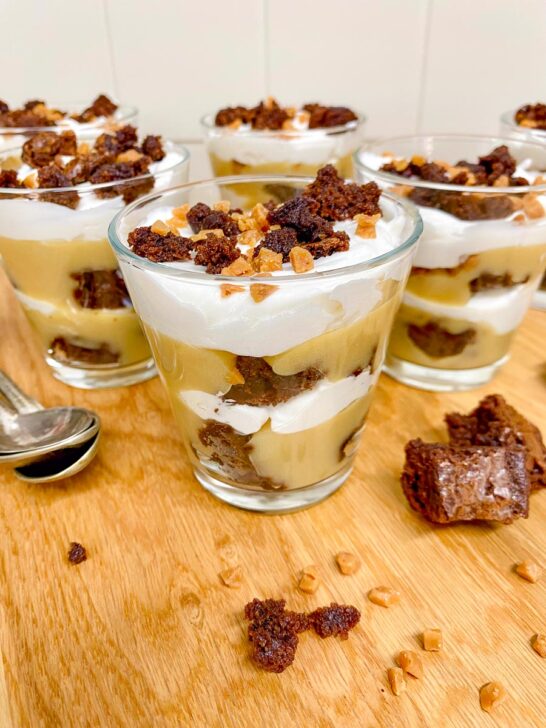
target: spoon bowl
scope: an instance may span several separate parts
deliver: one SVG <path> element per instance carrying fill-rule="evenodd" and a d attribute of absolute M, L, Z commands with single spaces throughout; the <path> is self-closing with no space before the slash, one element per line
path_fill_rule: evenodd
<path fill-rule="evenodd" d="M 46 484 L 70 477 L 84 469 L 95 457 L 98 447 L 100 433 L 96 432 L 91 438 L 83 443 L 73 447 L 59 450 L 51 453 L 41 460 L 14 469 L 14 473 L 17 478 L 30 484 Z"/>

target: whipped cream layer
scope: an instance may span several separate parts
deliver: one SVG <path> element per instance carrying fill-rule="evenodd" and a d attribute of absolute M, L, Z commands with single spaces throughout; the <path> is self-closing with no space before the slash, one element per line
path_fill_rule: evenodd
<path fill-rule="evenodd" d="M 538 284 L 536 281 L 530 283 L 516 286 L 506 289 L 498 289 L 477 293 L 466 303 L 462 305 L 453 305 L 436 302 L 416 296 L 406 291 L 403 297 L 403 304 L 426 312 L 437 318 L 447 317 L 453 319 L 458 319 L 477 324 L 487 324 L 500 334 L 505 334 L 517 328 L 525 315 Z"/>
<path fill-rule="evenodd" d="M 255 357 L 273 356 L 324 333 L 350 324 L 367 314 L 383 300 L 382 283 L 388 280 L 404 281 L 409 269 L 411 252 L 370 270 L 356 271 L 351 268 L 393 250 L 401 244 L 405 234 L 406 218 L 401 209 L 388 200 L 382 200 L 383 218 L 376 224 L 376 239 L 363 239 L 355 234 L 356 224 L 352 221 L 334 224 L 335 230 L 345 230 L 350 236 L 350 250 L 315 260 L 314 274 L 349 267 L 338 275 L 321 278 L 295 274 L 287 263 L 281 271 L 266 278 L 241 278 L 236 281 L 247 290 L 225 297 L 221 296 L 222 277 L 209 276 L 199 281 L 168 275 L 172 272 L 205 270 L 191 262 L 160 264 L 162 271 L 141 268 L 120 258 L 121 267 L 133 301 L 141 318 L 154 329 L 172 338 L 194 346 L 222 350 Z M 279 286 L 274 293 L 258 304 L 253 300 L 248 290 L 251 283 Z M 168 219 L 171 213 L 169 208 L 155 210 L 140 224 L 149 226 L 156 219 Z M 291 279 L 274 282 L 279 275 L 289 275 Z M 129 230 L 120 230 L 122 240 L 126 240 Z"/>
<path fill-rule="evenodd" d="M 248 435 L 257 432 L 269 420 L 272 431 L 284 434 L 294 433 L 320 425 L 333 417 L 356 400 L 366 395 L 377 380 L 379 373 L 371 374 L 368 368 L 357 376 L 353 376 L 334 382 L 324 379 L 319 381 L 313 389 L 300 393 L 286 402 L 273 406 L 254 406 L 237 404 L 223 401 L 221 397 L 199 391 L 182 391 L 179 395 L 181 401 L 203 420 L 214 420 L 229 425 L 241 434 Z"/>
<path fill-rule="evenodd" d="M 234 160 L 245 165 L 254 166 L 271 163 L 304 164 L 315 166 L 322 166 L 353 153 L 360 143 L 362 135 L 362 123 L 350 122 L 347 126 L 347 130 L 340 133 L 329 133 L 327 129 L 304 129 L 288 132 L 261 131 L 252 129 L 250 125 L 242 125 L 236 130 L 218 127 L 207 130 L 208 152 L 225 161 Z"/>
<path fill-rule="evenodd" d="M 456 267 L 469 255 L 489 250 L 507 247 L 522 247 L 542 244 L 546 242 L 546 218 L 530 221 L 523 225 L 514 220 L 518 211 L 507 217 L 496 220 L 468 221 L 460 219 L 442 210 L 417 205 L 423 220 L 424 230 L 419 242 L 414 262 L 414 266 L 426 268 Z M 392 157 L 370 153 L 361 154 L 360 160 L 369 167 L 378 170 L 383 164 L 392 161 Z M 530 169 L 530 161 L 524 161 L 517 166 L 514 176 L 525 177 L 531 185 L 539 172 Z M 536 197 L 546 212 L 546 194 Z M 411 179 L 400 178 L 400 185 L 411 184 Z M 467 191 L 472 192 L 472 186 Z"/>
<path fill-rule="evenodd" d="M 93 241 L 106 238 L 108 225 L 116 213 L 125 206 L 122 196 L 102 200 L 93 192 L 91 183 L 83 183 L 77 187 L 80 198 L 77 208 L 73 209 L 54 203 L 31 199 L 22 194 L 14 197 L 4 197 L 0 188 L 0 236 L 20 240 L 58 241 L 63 240 L 70 241 L 74 239 Z M 161 161 L 150 164 L 150 173 L 156 176 L 154 190 L 165 188 L 187 180 L 187 166 L 179 165 L 183 158 L 182 153 L 173 149 L 170 145 L 166 143 L 166 156 Z M 37 170 L 23 163 L 17 172 L 20 179 Z"/>

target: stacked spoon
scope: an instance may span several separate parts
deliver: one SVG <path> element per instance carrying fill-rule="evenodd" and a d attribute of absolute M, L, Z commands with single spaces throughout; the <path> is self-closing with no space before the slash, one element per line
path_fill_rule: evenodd
<path fill-rule="evenodd" d="M 95 413 L 84 408 L 68 407 L 45 408 L 38 402 L 24 393 L 6 374 L 0 371 L 0 465 L 10 465 L 19 479 L 34 483 L 46 483 L 70 477 L 88 465 L 96 454 L 100 432 L 100 419 Z"/>

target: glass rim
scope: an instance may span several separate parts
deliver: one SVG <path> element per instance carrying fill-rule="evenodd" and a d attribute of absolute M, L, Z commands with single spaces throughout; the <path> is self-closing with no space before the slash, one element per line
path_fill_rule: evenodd
<path fill-rule="evenodd" d="M 50 131 L 60 130 L 62 131 L 71 130 L 78 134 L 93 130 L 101 129 L 106 126 L 109 122 L 104 120 L 113 119 L 115 124 L 115 115 L 120 112 L 120 117 L 117 121 L 119 122 L 133 118 L 138 114 L 138 107 L 131 105 L 119 105 L 114 114 L 107 117 L 97 117 L 97 120 L 82 123 L 74 122 L 75 126 L 66 123 L 66 116 L 56 124 L 48 126 L 14 127 L 6 127 L 0 126 L 0 136 L 6 135 L 25 134 L 35 134 Z M 59 104 L 60 107 L 65 106 L 72 106 L 75 108 L 85 108 L 85 104 Z M 56 106 L 51 107 L 56 109 Z M 103 119 L 103 122 L 98 120 Z"/>
<path fill-rule="evenodd" d="M 515 114 L 518 109 L 512 109 L 502 113 L 500 119 L 502 123 L 507 125 L 522 133 L 523 135 L 536 136 L 542 135 L 546 136 L 546 129 L 543 129 L 531 127 L 526 127 L 519 124 L 515 121 Z"/>
<path fill-rule="evenodd" d="M 216 113 L 210 112 L 204 115 L 200 119 L 200 124 L 205 130 L 209 131 L 213 130 L 221 134 L 240 134 L 241 136 L 250 137 L 256 136 L 262 138 L 275 138 L 280 136 L 297 137 L 308 135 L 311 137 L 328 134 L 339 134 L 355 130 L 363 126 L 367 121 L 367 117 L 358 111 L 351 109 L 356 115 L 357 119 L 344 124 L 331 127 L 324 127 L 309 129 L 272 130 L 270 129 L 251 129 L 240 131 L 237 129 L 232 129 L 227 126 L 216 126 L 213 121 Z"/>
<path fill-rule="evenodd" d="M 496 146 L 505 145 L 509 147 L 520 144 L 528 145 L 535 148 L 537 152 L 546 153 L 544 145 L 536 141 L 512 139 L 499 136 L 458 134 L 421 134 L 382 138 L 362 145 L 353 155 L 353 161 L 356 167 L 365 173 L 367 177 L 398 185 L 406 185 L 418 188 L 457 192 L 486 194 L 490 195 L 508 194 L 521 195 L 530 192 L 541 193 L 546 191 L 546 182 L 539 185 L 531 185 L 496 187 L 480 185 L 473 186 L 433 182 L 427 180 L 406 178 L 395 174 L 374 169 L 363 162 L 361 157 L 367 152 L 377 153 L 379 147 L 388 150 L 390 144 L 413 141 L 417 143 L 425 140 L 438 141 L 481 142 L 489 140 Z"/>
<path fill-rule="evenodd" d="M 109 224 L 108 237 L 116 255 L 137 266 L 168 277 L 212 284 L 217 281 L 241 284 L 246 283 L 276 284 L 278 282 L 293 282 L 299 280 L 308 281 L 346 275 L 350 273 L 372 270 L 400 257 L 416 244 L 423 231 L 423 222 L 417 206 L 410 201 L 382 190 L 382 194 L 404 212 L 412 224 L 412 230 L 408 237 L 392 250 L 370 259 L 338 268 L 322 271 L 316 271 L 299 276 L 292 274 L 286 274 L 265 278 L 258 274 L 250 276 L 228 276 L 220 274 L 210 274 L 197 270 L 186 270 L 166 267 L 164 263 L 154 262 L 137 255 L 120 240 L 118 228 L 122 220 L 138 208 L 176 191 L 195 189 L 213 184 L 237 184 L 267 182 L 271 184 L 284 184 L 291 183 L 305 185 L 313 181 L 313 177 L 277 175 L 234 175 L 190 182 L 174 186 L 139 198 L 118 212 Z"/>
<path fill-rule="evenodd" d="M 83 194 L 97 190 L 105 189 L 117 186 L 129 186 L 136 182 L 159 178 L 188 162 L 190 155 L 188 148 L 181 144 L 169 140 L 165 140 L 166 149 L 181 152 L 182 158 L 166 168 L 155 172 L 149 172 L 145 174 L 122 180 L 116 180 L 84 186 L 84 183 L 67 187 L 49 188 L 21 188 L 0 187 L 0 200 L 3 195 L 29 197 L 45 193 L 62 194 L 68 192 L 76 192 Z M 0 163 L 4 156 L 22 149 L 22 145 L 6 149 L 0 151 Z"/>

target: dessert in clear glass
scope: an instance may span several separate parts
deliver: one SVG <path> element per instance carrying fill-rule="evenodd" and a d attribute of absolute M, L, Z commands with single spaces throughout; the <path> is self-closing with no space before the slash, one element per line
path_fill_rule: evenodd
<path fill-rule="evenodd" d="M 546 104 L 540 102 L 532 104 L 525 104 L 515 110 L 506 111 L 500 118 L 501 135 L 509 138 L 540 143 L 546 147 Z M 546 274 L 542 279 L 541 283 L 533 298 L 533 306 L 537 308 L 546 309 Z"/>
<path fill-rule="evenodd" d="M 78 134 L 95 135 L 112 125 L 136 123 L 138 114 L 136 107 L 117 104 L 104 94 L 99 94 L 90 105 L 79 104 L 59 105 L 51 105 L 42 100 L 33 99 L 16 106 L 0 99 L 0 150 L 22 145 L 28 137 L 40 132 L 56 130 L 72 130 Z"/>
<path fill-rule="evenodd" d="M 107 239 L 108 224 L 120 209 L 140 196 L 187 180 L 189 154 L 184 148 L 151 135 L 139 141 L 136 128 L 127 125 L 83 141 L 71 131 L 38 133 L 28 139 L 23 146 L 0 152 L 0 261 L 31 324 L 38 336 L 46 359 L 56 377 L 67 384 L 84 388 L 115 386 L 137 382 L 154 375 L 155 369 L 149 348 Z"/>
<path fill-rule="evenodd" d="M 381 192 L 376 184 L 345 184 L 331 165 L 321 169 L 315 182 L 308 178 L 268 177 L 269 184 L 283 186 L 283 202 L 274 199 L 244 210 L 231 207 L 224 197 L 234 177 L 189 184 L 134 202 L 111 223 L 109 235 L 133 301 L 144 325 L 197 479 L 210 492 L 231 504 L 253 510 L 279 512 L 294 510 L 317 502 L 336 490 L 348 478 L 380 369 L 393 317 L 398 306 L 422 224 L 413 204 Z M 239 184 L 253 186 L 257 178 L 243 177 Z"/>
<path fill-rule="evenodd" d="M 323 165 L 333 164 L 343 177 L 352 177 L 353 171 L 352 156 L 362 142 L 365 118 L 351 109 L 341 106 L 326 106 L 316 103 L 303 104 L 298 107 L 283 107 L 271 97 L 253 107 L 228 107 L 203 117 L 201 124 L 213 171 L 215 176 L 244 175 L 287 175 L 314 176 Z M 234 204 L 250 205 L 268 200 L 272 193 L 278 196 L 282 194 L 282 189 L 270 190 L 271 183 L 256 183 L 252 186 L 231 186 L 229 196 Z"/>
<path fill-rule="evenodd" d="M 507 359 L 513 337 L 526 312 L 546 267 L 546 183 L 539 171 L 546 166 L 546 147 L 531 142 L 474 136 L 445 135 L 409 137 L 383 140 L 360 150 L 355 157 L 359 179 L 370 179 L 418 204 L 424 229 L 400 309 L 393 327 L 385 369 L 397 379 L 421 388 L 441 391 L 467 389 L 486 383 Z"/>

